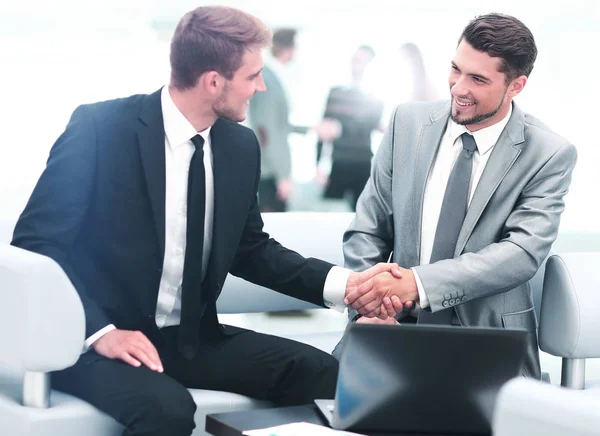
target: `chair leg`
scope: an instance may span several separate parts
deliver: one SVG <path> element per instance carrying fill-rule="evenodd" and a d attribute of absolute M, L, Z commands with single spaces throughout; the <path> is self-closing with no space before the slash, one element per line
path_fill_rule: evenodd
<path fill-rule="evenodd" d="M 23 391 L 23 405 L 27 407 L 42 408 L 48 408 L 50 404 L 49 397 L 50 399 L 50 374 L 41 372 L 27 372 L 24 374 Z"/>
<path fill-rule="evenodd" d="M 585 359 L 576 359 L 562 358 L 561 379 L 561 386 L 573 389 L 580 390 L 585 389 Z"/>

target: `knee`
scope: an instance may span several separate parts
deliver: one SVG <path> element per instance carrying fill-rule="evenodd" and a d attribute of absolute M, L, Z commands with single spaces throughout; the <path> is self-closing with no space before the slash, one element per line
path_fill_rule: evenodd
<path fill-rule="evenodd" d="M 333 398 L 337 381 L 339 366 L 338 360 L 329 354 L 320 351 L 318 354 L 313 354 L 304 358 L 302 371 L 303 375 L 300 379 L 304 382 L 311 379 L 311 387 L 307 393 L 308 397 L 303 399 L 309 402 L 316 398 Z"/>
<path fill-rule="evenodd" d="M 138 408 L 138 412 L 134 418 L 132 424 L 127 426 L 133 435 L 157 435 L 187 436 L 191 435 L 195 427 L 194 416 L 196 410 L 196 406 L 190 393 L 186 389 L 182 389 L 175 392 L 166 393 L 162 396 L 147 400 L 143 406 Z"/>
<path fill-rule="evenodd" d="M 338 359 L 328 354 L 323 354 L 321 364 L 323 379 L 333 386 L 337 385 L 337 380 L 339 369 L 339 363 Z"/>
<path fill-rule="evenodd" d="M 169 404 L 166 408 L 163 404 L 163 423 L 162 427 L 167 431 L 163 434 L 172 434 L 191 435 L 195 427 L 194 417 L 197 407 L 190 393 L 186 390 L 179 398 L 175 399 L 171 397 L 166 398 L 165 404 Z M 177 433 L 172 430 L 177 428 Z"/>

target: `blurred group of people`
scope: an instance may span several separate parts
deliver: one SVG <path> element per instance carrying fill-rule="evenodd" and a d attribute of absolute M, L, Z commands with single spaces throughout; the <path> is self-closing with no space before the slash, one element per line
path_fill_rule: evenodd
<path fill-rule="evenodd" d="M 289 91 L 286 86 L 284 66 L 293 59 L 296 47 L 295 38 L 297 33 L 296 29 L 282 28 L 273 32 L 273 44 L 265 59 L 265 66 L 262 72 L 267 92 L 257 93 L 251 100 L 249 106 L 249 125 L 255 131 L 261 146 L 261 176 L 259 188 L 259 203 L 262 212 L 284 212 L 293 193 L 292 166 L 292 156 L 288 139 L 290 133 L 305 134 L 311 130 L 317 134 L 316 153 L 316 181 L 322 188 L 323 199 L 345 199 L 351 211 L 356 210 L 356 203 L 370 175 L 373 154 L 371 140 L 371 133 L 385 131 L 384 102 L 364 87 L 365 76 L 376 55 L 375 51 L 370 45 L 360 45 L 351 58 L 351 79 L 348 84 L 332 87 L 329 91 L 322 120 L 314 126 L 298 126 L 290 122 L 290 106 Z M 437 99 L 437 94 L 426 73 L 424 61 L 421 52 L 416 44 L 409 42 L 400 46 L 399 57 L 407 73 L 407 101 L 431 101 Z"/>

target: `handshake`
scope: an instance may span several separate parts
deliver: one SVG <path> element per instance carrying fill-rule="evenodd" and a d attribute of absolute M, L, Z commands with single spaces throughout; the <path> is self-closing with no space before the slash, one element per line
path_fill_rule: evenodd
<path fill-rule="evenodd" d="M 414 304 L 419 298 L 417 285 L 412 270 L 402 268 L 394 263 L 380 263 L 362 272 L 352 272 L 347 282 L 344 302 L 363 316 L 369 318 L 379 318 L 384 321 L 389 317 L 393 317 L 398 313 L 412 309 Z"/>

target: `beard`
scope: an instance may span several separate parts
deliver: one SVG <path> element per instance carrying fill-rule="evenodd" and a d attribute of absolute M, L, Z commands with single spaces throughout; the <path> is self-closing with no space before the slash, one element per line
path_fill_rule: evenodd
<path fill-rule="evenodd" d="M 241 114 L 240 110 L 236 110 L 229 102 L 230 85 L 227 82 L 224 89 L 222 93 L 219 97 L 214 103 L 212 107 L 213 110 L 218 117 L 222 118 L 236 122 L 241 122 L 245 120 L 245 114 Z"/>
<path fill-rule="evenodd" d="M 470 118 L 464 119 L 459 119 L 460 113 L 460 108 L 455 112 L 451 111 L 451 118 L 456 124 L 463 125 L 473 125 L 481 123 L 491 118 L 497 114 L 503 106 L 506 94 L 506 90 L 498 106 L 493 110 L 487 113 L 482 114 L 478 114 Z"/>

